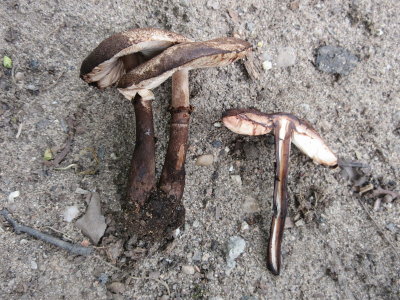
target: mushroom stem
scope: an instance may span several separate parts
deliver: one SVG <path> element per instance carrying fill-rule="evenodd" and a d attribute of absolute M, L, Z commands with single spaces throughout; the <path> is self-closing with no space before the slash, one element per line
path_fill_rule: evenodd
<path fill-rule="evenodd" d="M 164 192 L 169 197 L 174 196 L 178 201 L 182 198 L 185 182 L 185 162 L 187 149 L 188 145 L 189 125 L 191 109 L 189 105 L 189 89 L 188 70 L 182 70 L 176 72 L 172 77 L 172 89 L 171 112 L 170 134 L 169 141 L 164 164 L 160 179 L 159 186 L 160 190 Z"/>
<path fill-rule="evenodd" d="M 292 137 L 292 123 L 286 119 L 281 119 L 276 122 L 274 132 L 275 138 L 276 166 L 273 205 L 273 215 L 271 223 L 267 259 L 267 268 L 275 275 L 279 275 L 281 263 L 281 247 L 283 236 L 286 215 L 287 213 L 287 182 L 289 159 L 290 149 Z"/>
<path fill-rule="evenodd" d="M 136 143 L 131 163 L 131 168 L 128 181 L 127 196 L 128 205 L 135 205 L 136 209 L 138 209 L 143 206 L 150 193 L 155 187 L 155 149 L 154 132 L 152 108 L 152 100 L 145 100 L 137 94 L 132 101 L 135 109 L 136 129 Z"/>

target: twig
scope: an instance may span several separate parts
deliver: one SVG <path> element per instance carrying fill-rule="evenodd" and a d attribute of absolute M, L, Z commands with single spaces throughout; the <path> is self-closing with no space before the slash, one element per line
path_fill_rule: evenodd
<path fill-rule="evenodd" d="M 86 256 L 91 254 L 93 252 L 93 248 L 84 247 L 64 241 L 60 239 L 45 233 L 39 231 L 30 227 L 19 224 L 9 215 L 9 211 L 6 209 L 2 209 L 4 210 L 0 210 L 0 215 L 4 217 L 9 224 L 11 224 L 15 232 L 18 234 L 22 232 L 37 238 L 38 239 L 48 243 L 52 244 L 65 250 L 73 254 Z"/>
<path fill-rule="evenodd" d="M 383 237 L 392 249 L 395 255 L 399 260 L 400 258 L 399 251 L 393 244 L 389 238 L 381 228 L 378 224 L 365 206 L 362 202 L 360 198 L 358 198 L 358 202 L 367 214 L 374 224 L 378 231 Z"/>
<path fill-rule="evenodd" d="M 18 130 L 16 135 L 16 139 L 18 139 L 20 136 L 22 131 L 23 125 L 23 123 L 21 122 L 18 127 Z"/>
<path fill-rule="evenodd" d="M 393 199 L 394 200 L 400 197 L 400 194 L 396 192 L 380 188 L 380 186 L 373 191 L 372 196 L 390 195 Z"/>
<path fill-rule="evenodd" d="M 43 227 L 51 230 L 57 233 L 62 235 L 63 238 L 71 242 L 73 241 L 73 239 L 67 235 L 60 231 L 54 228 L 49 226 L 47 226 Z"/>
<path fill-rule="evenodd" d="M 67 138 L 64 144 L 62 151 L 55 156 L 54 160 L 44 162 L 45 165 L 50 166 L 58 166 L 63 160 L 71 150 L 74 138 L 76 131 L 76 125 L 77 121 L 75 120 L 76 116 L 69 116 L 67 119 L 68 129 L 69 129 Z"/>

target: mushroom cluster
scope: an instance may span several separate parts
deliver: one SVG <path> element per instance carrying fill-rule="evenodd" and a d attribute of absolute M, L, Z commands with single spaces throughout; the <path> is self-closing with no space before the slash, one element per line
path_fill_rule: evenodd
<path fill-rule="evenodd" d="M 273 203 L 273 214 L 270 228 L 270 232 L 267 256 L 267 267 L 274 275 L 279 275 L 281 264 L 281 247 L 288 204 L 287 197 L 287 183 L 289 159 L 291 143 L 295 144 L 301 151 L 312 159 L 316 163 L 331 167 L 338 165 L 338 158 L 335 153 L 331 151 L 325 142 L 309 123 L 290 114 L 284 113 L 266 114 L 254 109 L 232 109 L 225 112 L 222 119 L 225 126 L 232 131 L 239 134 L 254 136 L 263 135 L 270 133 L 274 134 L 275 140 L 275 148 L 276 164 Z"/>
<path fill-rule="evenodd" d="M 126 228 L 140 237 L 154 240 L 167 237 L 184 223 L 185 211 L 181 201 L 185 182 L 185 163 L 188 141 L 191 107 L 189 103 L 189 69 L 224 66 L 244 57 L 252 49 L 250 44 L 238 38 L 219 38 L 203 42 L 194 42 L 184 36 L 168 31 L 152 28 L 146 29 L 133 29 L 113 35 L 99 44 L 82 63 L 80 74 L 81 78 L 88 83 L 102 89 L 115 85 L 124 96 L 134 104 L 136 123 L 136 140 L 128 182 L 124 219 Z M 170 135 L 165 160 L 160 179 L 157 186 L 155 176 L 155 148 L 152 103 L 154 96 L 152 91 L 170 77 L 172 77 L 172 89 Z"/>

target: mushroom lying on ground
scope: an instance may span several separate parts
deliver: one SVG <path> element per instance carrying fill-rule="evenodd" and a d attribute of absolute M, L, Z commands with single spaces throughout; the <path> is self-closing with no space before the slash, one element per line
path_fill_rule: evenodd
<path fill-rule="evenodd" d="M 131 197 L 127 199 L 136 209 L 136 218 L 126 217 L 126 221 L 131 223 L 131 227 L 138 236 L 159 239 L 169 234 L 184 223 L 184 208 L 181 201 L 185 182 L 185 166 L 191 109 L 189 104 L 188 71 L 192 69 L 200 68 L 224 66 L 244 57 L 251 47 L 249 43 L 236 38 L 220 38 L 204 42 L 191 42 L 179 44 L 171 47 L 152 59 L 146 62 L 122 76 L 117 85 L 120 91 L 128 98 L 135 97 L 137 93 L 155 88 L 173 74 L 173 86 L 171 106 L 171 114 L 170 137 L 164 164 L 158 187 L 144 205 L 137 203 L 137 199 Z M 138 206 L 142 211 L 137 211 Z"/>
<path fill-rule="evenodd" d="M 167 48 L 176 44 L 191 41 L 184 36 L 171 32 L 153 28 L 139 28 L 125 31 L 114 35 L 104 40 L 86 57 L 81 66 L 80 75 L 84 81 L 101 89 L 111 86 L 115 83 L 126 73 L 165 50 Z M 153 94 L 147 90 L 142 90 L 132 101 L 135 110 L 136 128 L 136 142 L 131 164 L 128 193 L 129 197 L 137 199 L 137 202 L 143 204 L 155 186 L 155 151 L 154 132 L 152 108 L 151 102 L 154 98 Z"/>
<path fill-rule="evenodd" d="M 276 165 L 273 204 L 273 214 L 271 223 L 267 259 L 267 267 L 274 275 L 279 275 L 281 263 L 281 247 L 287 210 L 287 182 L 289 158 L 291 142 L 293 142 L 300 150 L 311 158 L 317 163 L 332 167 L 338 165 L 338 158 L 329 148 L 323 140 L 310 124 L 290 114 L 284 113 L 266 114 L 254 109 L 233 109 L 225 112 L 222 119 L 225 126 L 232 131 L 239 134 L 255 136 L 273 133 L 275 137 L 275 145 Z"/>

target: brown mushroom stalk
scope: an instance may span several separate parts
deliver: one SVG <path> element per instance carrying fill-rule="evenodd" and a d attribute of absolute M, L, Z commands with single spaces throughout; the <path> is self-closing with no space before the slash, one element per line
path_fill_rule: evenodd
<path fill-rule="evenodd" d="M 169 142 L 161 175 L 159 185 L 160 190 L 164 192 L 167 197 L 174 197 L 177 199 L 181 199 L 183 194 L 185 182 L 185 163 L 188 144 L 189 129 L 189 125 L 191 110 L 189 103 L 189 79 L 188 70 L 182 70 L 175 73 L 172 77 L 172 97 L 170 111 L 171 111 L 170 132 Z"/>
<path fill-rule="evenodd" d="M 306 122 L 290 114 L 282 113 L 270 114 L 266 114 L 254 109 L 233 109 L 224 113 L 223 118 L 223 123 L 227 128 L 236 133 L 255 136 L 256 135 L 263 135 L 273 131 L 275 138 L 275 147 L 276 165 L 274 189 L 273 204 L 273 211 L 267 255 L 267 267 L 274 275 L 279 275 L 281 266 L 281 248 L 288 205 L 287 196 L 287 180 L 291 141 L 304 153 L 314 160 L 314 162 L 328 166 L 336 166 L 338 163 L 338 157 L 331 151 L 327 145 L 314 129 Z"/>
<path fill-rule="evenodd" d="M 128 180 L 127 193 L 127 199 L 129 204 L 135 204 L 137 209 L 144 205 L 151 192 L 155 187 L 155 148 L 154 131 L 152 107 L 152 100 L 145 100 L 137 94 L 132 101 L 135 110 L 136 128 L 136 142 L 131 162 L 131 166 Z"/>
<path fill-rule="evenodd" d="M 270 233 L 267 257 L 267 267 L 273 274 L 278 275 L 280 270 L 281 260 L 281 247 L 288 205 L 287 196 L 287 181 L 290 151 L 292 136 L 292 123 L 286 119 L 278 120 L 275 125 L 274 131 L 275 141 L 275 148 L 276 164 L 274 190 L 273 203 L 273 212 L 270 229 Z"/>

